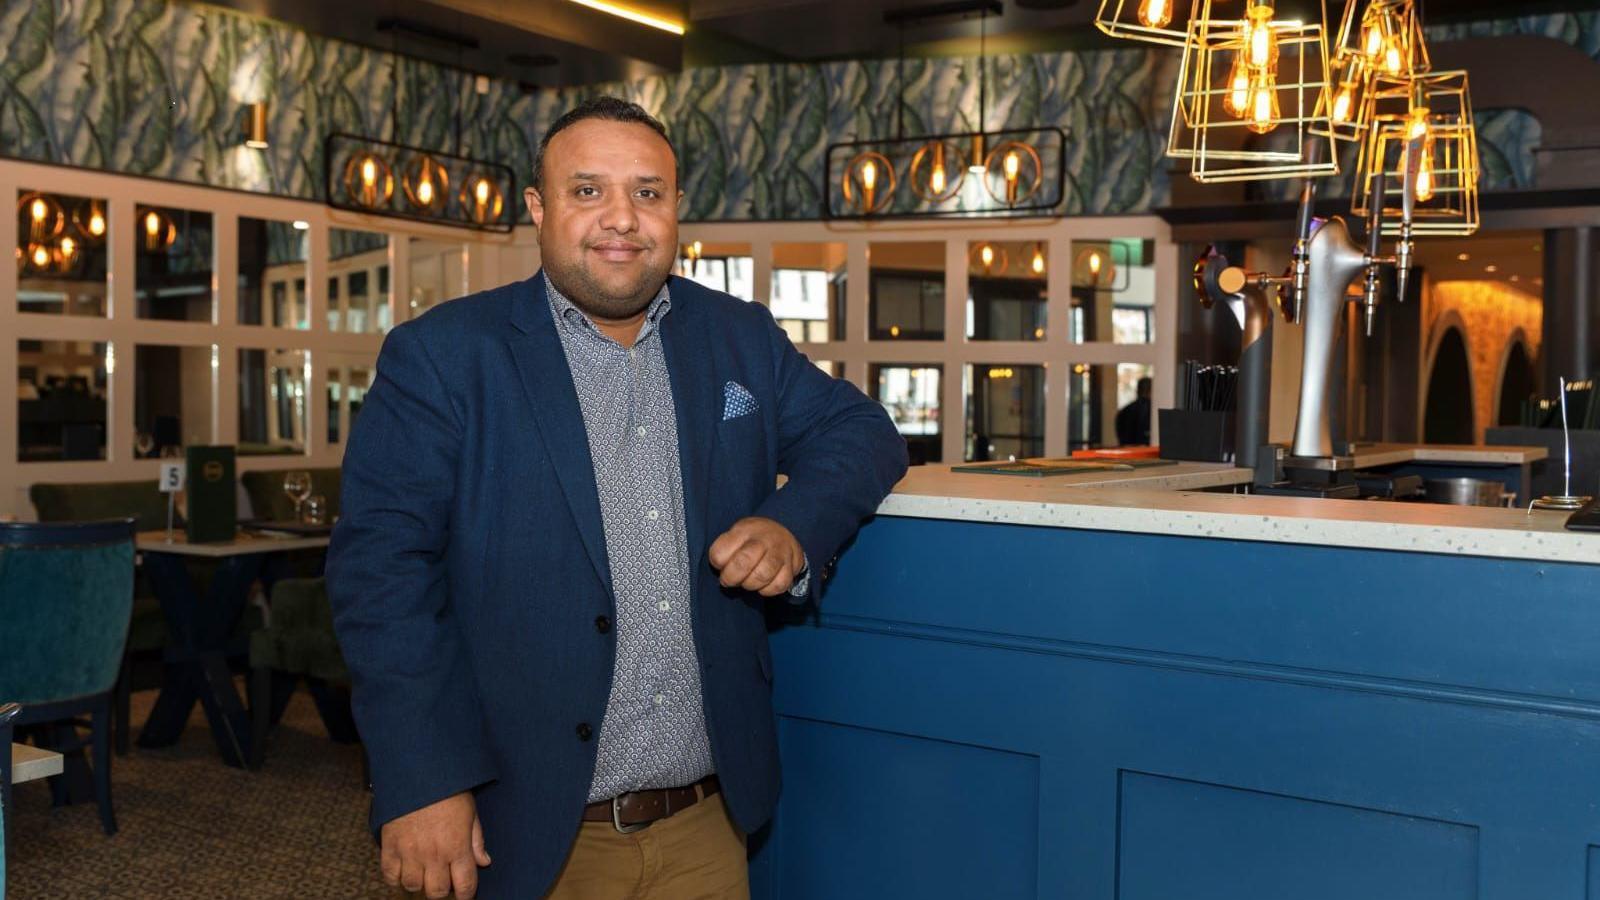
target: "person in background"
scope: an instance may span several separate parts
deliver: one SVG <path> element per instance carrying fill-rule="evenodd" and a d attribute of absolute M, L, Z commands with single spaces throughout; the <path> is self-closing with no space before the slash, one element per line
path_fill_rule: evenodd
<path fill-rule="evenodd" d="M 1151 419 L 1151 398 L 1152 381 L 1149 376 L 1139 378 L 1137 385 L 1137 397 L 1117 413 L 1115 426 L 1119 446 L 1146 446 L 1150 445 Z"/>
<path fill-rule="evenodd" d="M 343 506 L 326 565 L 337 634 L 353 677 L 354 713 L 370 759 L 375 830 L 384 880 L 431 897 L 748 897 L 745 836 L 769 820 L 780 783 L 763 605 L 813 599 L 831 573 L 836 554 L 907 469 L 907 448 L 882 408 L 848 383 L 830 378 L 796 350 L 765 308 L 669 275 L 678 251 L 676 154 L 662 126 L 632 102 L 600 97 L 561 116 L 540 141 L 527 200 L 544 266 L 532 279 L 440 305 L 388 334 L 344 460 Z"/>

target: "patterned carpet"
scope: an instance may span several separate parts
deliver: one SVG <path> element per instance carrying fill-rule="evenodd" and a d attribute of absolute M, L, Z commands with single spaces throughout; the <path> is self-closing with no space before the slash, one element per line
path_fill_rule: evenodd
<path fill-rule="evenodd" d="M 51 809 L 49 790 L 42 781 L 17 786 L 11 826 L 15 830 L 8 863 L 8 900 L 95 900 L 115 898 L 170 898 L 174 900 L 337 900 L 405 897 L 385 887 L 378 876 L 376 851 L 365 827 L 368 798 L 362 785 L 359 747 L 331 743 L 307 693 L 298 691 L 271 739 L 262 771 L 251 773 L 222 765 L 198 705 L 179 745 L 157 750 L 133 749 L 113 764 L 113 796 L 120 831 L 112 838 L 103 836 L 93 802 Z M 133 695 L 134 735 L 155 697 L 149 691 Z"/>

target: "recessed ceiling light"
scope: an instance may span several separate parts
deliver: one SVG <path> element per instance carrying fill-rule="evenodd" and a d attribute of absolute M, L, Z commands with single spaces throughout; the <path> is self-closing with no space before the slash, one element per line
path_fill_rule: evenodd
<path fill-rule="evenodd" d="M 1470 260 L 1470 253 L 1463 252 L 1458 254 L 1457 258 L 1459 262 L 1460 261 L 1465 262 Z"/>
<path fill-rule="evenodd" d="M 1492 274 L 1498 272 L 1498 265 L 1490 264 L 1485 267 L 1484 272 Z"/>

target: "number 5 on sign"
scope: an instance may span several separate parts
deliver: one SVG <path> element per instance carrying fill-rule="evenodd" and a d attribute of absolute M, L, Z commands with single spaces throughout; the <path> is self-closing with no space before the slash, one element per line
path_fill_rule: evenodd
<path fill-rule="evenodd" d="M 159 481 L 161 493 L 173 493 L 183 490 L 185 486 L 185 466 L 183 462 L 162 462 L 160 466 L 160 477 Z"/>

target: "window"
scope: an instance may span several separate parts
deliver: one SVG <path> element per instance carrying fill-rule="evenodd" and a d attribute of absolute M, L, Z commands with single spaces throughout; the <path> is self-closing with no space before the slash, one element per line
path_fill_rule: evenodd
<path fill-rule="evenodd" d="M 874 396 L 886 409 L 901 435 L 906 439 L 912 465 L 942 460 L 941 400 L 942 364 L 919 364 L 899 365 L 875 364 L 870 367 L 869 384 Z"/>
<path fill-rule="evenodd" d="M 977 241 L 969 243 L 969 268 L 966 336 L 971 340 L 1024 341 L 1042 341 L 1046 336 L 1048 250 L 1043 242 L 1017 242 Z"/>
<path fill-rule="evenodd" d="M 846 249 L 842 242 L 812 244 L 797 243 L 775 244 L 773 248 L 769 305 L 775 319 L 796 344 L 844 340 Z"/>
<path fill-rule="evenodd" d="M 35 340 L 19 340 L 18 345 L 18 460 L 22 462 L 58 460 L 97 460 L 106 458 L 107 411 L 107 387 L 114 360 L 110 345 L 102 342 Z"/>
<path fill-rule="evenodd" d="M 965 459 L 969 461 L 1001 460 L 1042 456 L 1044 452 L 1045 374 L 1044 365 L 1000 364 L 970 364 L 965 366 L 966 424 Z"/>
<path fill-rule="evenodd" d="M 19 192 L 17 246 L 18 283 L 17 300 L 20 313 L 98 317 L 107 316 L 107 239 L 111 229 L 105 200 L 24 190 Z"/>
<path fill-rule="evenodd" d="M 135 295 L 138 319 L 215 322 L 213 221 L 211 213 L 138 205 L 135 218 L 136 252 Z"/>
<path fill-rule="evenodd" d="M 244 217 L 239 219 L 239 270 L 238 323 L 304 330 L 310 328 L 309 307 L 306 287 L 308 248 L 307 231 L 295 227 L 292 223 Z"/>
<path fill-rule="evenodd" d="M 869 249 L 870 271 L 869 300 L 869 338 L 873 340 L 943 340 L 945 331 L 945 274 L 944 243 L 909 243 L 873 243 Z"/>

